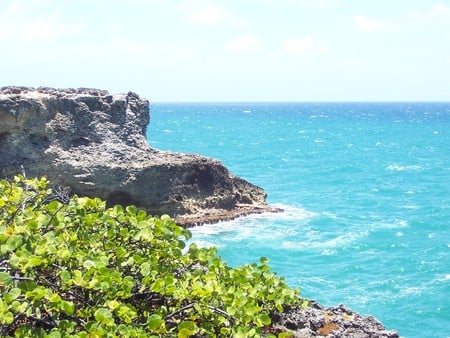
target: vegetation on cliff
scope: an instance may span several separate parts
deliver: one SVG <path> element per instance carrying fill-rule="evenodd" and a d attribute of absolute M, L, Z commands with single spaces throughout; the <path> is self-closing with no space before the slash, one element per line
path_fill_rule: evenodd
<path fill-rule="evenodd" d="M 106 208 L 106 203 L 98 198 L 70 197 L 64 189 L 50 190 L 46 179 L 28 179 L 20 175 L 11 180 L 0 180 L 0 336 L 94 337 L 99 336 L 156 337 L 221 336 L 248 337 L 264 335 L 272 336 L 271 315 L 275 312 L 281 312 L 286 304 L 307 304 L 298 297 L 298 291 L 288 287 L 283 279 L 270 272 L 266 258 L 261 258 L 259 263 L 231 269 L 218 255 L 215 248 L 200 248 L 193 244 L 186 248 L 185 240 L 190 238 L 190 232 L 176 225 L 169 216 L 152 217 L 133 206 Z M 281 337 L 288 334 L 276 332 Z"/>

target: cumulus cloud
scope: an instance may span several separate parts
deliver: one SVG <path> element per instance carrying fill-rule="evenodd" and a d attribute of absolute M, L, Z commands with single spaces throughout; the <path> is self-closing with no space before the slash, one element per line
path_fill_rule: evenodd
<path fill-rule="evenodd" d="M 63 37 L 79 35 L 84 29 L 82 24 L 74 22 L 68 22 L 62 19 L 58 12 L 50 12 L 43 15 L 36 14 L 38 8 L 35 2 L 35 6 L 25 6 L 21 1 L 15 0 L 10 2 L 3 12 L 0 15 L 0 39 L 15 41 L 33 41 L 52 40 Z"/>
<path fill-rule="evenodd" d="M 286 40 L 284 43 L 284 48 L 287 52 L 299 55 L 302 55 L 310 53 L 317 54 L 323 53 L 325 51 L 325 47 L 320 46 L 312 37 L 308 36 L 306 38 L 300 39 L 291 38 Z"/>
<path fill-rule="evenodd" d="M 354 16 L 354 22 L 355 26 L 359 31 L 368 32 L 391 32 L 399 30 L 399 26 L 397 23 L 386 21 L 382 21 L 376 20 L 366 17 L 362 15 Z"/>
<path fill-rule="evenodd" d="M 336 8 L 341 6 L 342 4 L 341 0 L 290 0 L 289 3 L 299 4 L 306 7 L 323 8 Z"/>
<path fill-rule="evenodd" d="M 254 51 L 260 48 L 261 44 L 259 40 L 254 35 L 250 34 L 246 34 L 230 41 L 226 44 L 227 49 L 235 51 Z"/>
<path fill-rule="evenodd" d="M 187 17 L 188 21 L 199 24 L 215 24 L 223 22 L 227 16 L 228 12 L 227 10 L 221 7 L 217 7 L 209 5 L 211 6 L 195 11 L 191 12 Z"/>
<path fill-rule="evenodd" d="M 25 39 L 34 40 L 49 40 L 56 39 L 63 36 L 68 37 L 66 36 L 77 35 L 81 33 L 83 29 L 82 25 L 78 24 L 68 23 L 64 23 L 56 18 L 54 17 L 42 17 L 30 21 L 24 24 L 21 30 L 22 35 Z"/>
<path fill-rule="evenodd" d="M 444 5 L 440 3 L 438 3 L 432 8 L 431 13 L 432 16 L 440 16 L 449 17 L 450 15 L 450 7 Z"/>
<path fill-rule="evenodd" d="M 184 0 L 176 7 L 182 15 L 186 21 L 191 23 L 203 25 L 207 25 L 220 24 L 230 20 L 233 16 L 229 9 L 222 5 L 218 5 L 209 0 Z"/>
<path fill-rule="evenodd" d="M 417 10 L 413 10 L 409 12 L 408 18 L 413 20 L 417 22 L 421 22 L 425 24 L 430 24 L 434 22 L 432 21 L 437 19 L 444 20 L 450 18 L 450 6 L 447 6 L 441 3 L 436 3 L 435 5 L 427 9 Z"/>

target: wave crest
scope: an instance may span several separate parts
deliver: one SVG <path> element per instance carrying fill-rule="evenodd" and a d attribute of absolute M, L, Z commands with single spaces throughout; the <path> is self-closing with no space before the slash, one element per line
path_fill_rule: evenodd
<path fill-rule="evenodd" d="M 404 166 L 395 164 L 391 164 L 386 167 L 386 170 L 395 171 L 415 170 L 420 170 L 424 169 L 420 166 L 418 165 L 408 165 Z"/>

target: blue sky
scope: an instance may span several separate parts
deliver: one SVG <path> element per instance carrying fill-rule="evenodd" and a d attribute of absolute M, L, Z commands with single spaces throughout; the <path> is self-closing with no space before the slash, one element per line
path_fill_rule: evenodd
<path fill-rule="evenodd" d="M 13 85 L 64 87 L 92 87 L 106 89 L 113 93 L 134 91 L 152 101 L 450 101 L 450 0 L 271 0 L 230 0 L 226 1 L 204 0 L 0 0 L 0 86 Z"/>

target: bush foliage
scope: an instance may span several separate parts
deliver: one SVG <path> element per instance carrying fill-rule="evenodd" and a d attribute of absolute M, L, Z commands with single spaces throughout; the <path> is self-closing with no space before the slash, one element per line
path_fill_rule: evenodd
<path fill-rule="evenodd" d="M 298 296 L 298 291 L 290 289 L 283 280 L 270 271 L 265 257 L 261 258 L 259 263 L 231 269 L 217 254 L 215 248 L 200 248 L 193 244 L 186 248 L 185 240 L 190 239 L 190 232 L 176 225 L 169 216 L 152 217 L 133 206 L 107 208 L 105 202 L 97 198 L 70 196 L 63 190 L 51 191 L 45 178 L 33 179 L 18 176 L 11 180 L 0 180 L 0 336 L 37 337 L 187 337 L 191 336 L 204 337 L 234 337 L 271 336 L 271 313 L 283 310 L 284 305 L 305 303 Z"/>

